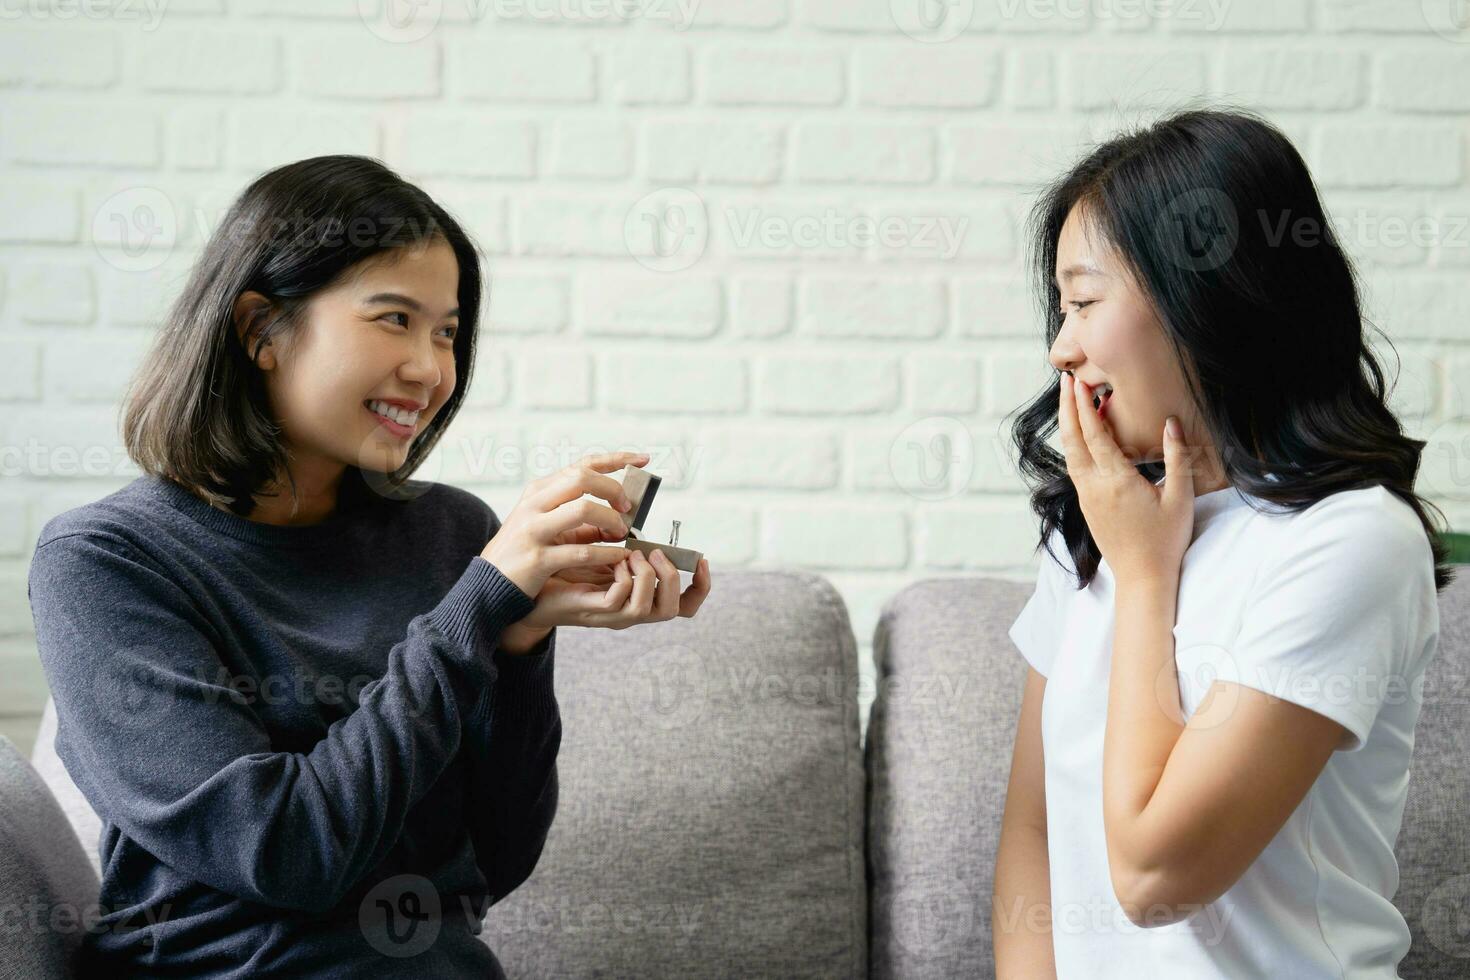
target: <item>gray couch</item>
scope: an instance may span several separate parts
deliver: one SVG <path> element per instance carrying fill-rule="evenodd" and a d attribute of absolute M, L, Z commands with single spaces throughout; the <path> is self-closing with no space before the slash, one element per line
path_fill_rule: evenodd
<path fill-rule="evenodd" d="M 991 873 L 1024 665 L 1005 634 L 1031 590 L 1028 584 L 982 579 L 930 580 L 907 587 L 887 603 L 874 640 L 879 682 L 864 753 L 859 741 L 856 647 L 844 605 L 827 580 L 807 573 L 727 572 L 698 617 L 619 632 L 562 630 L 556 683 L 564 717 L 560 810 L 532 879 L 488 912 L 484 933 L 512 977 L 866 977 L 991 977 L 989 908 Z M 1414 947 L 1401 969 L 1406 979 L 1470 976 L 1470 811 L 1470 683 L 1470 582 L 1460 581 L 1441 597 L 1442 647 L 1429 679 L 1399 853 L 1403 879 L 1396 900 L 1413 927 Z M 95 901 L 98 822 L 53 754 L 54 714 L 49 706 L 30 769 L 6 742 L 0 748 L 0 908 Z M 0 977 L 60 977 L 79 930 L 35 929 L 0 934 Z"/>

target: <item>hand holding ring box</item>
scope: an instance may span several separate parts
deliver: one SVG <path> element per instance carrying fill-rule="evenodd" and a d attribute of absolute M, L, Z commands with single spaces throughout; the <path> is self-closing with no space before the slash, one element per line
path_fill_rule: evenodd
<path fill-rule="evenodd" d="M 672 522 L 673 531 L 670 543 L 666 545 L 641 539 L 637 535 L 647 516 L 662 478 L 630 463 L 623 471 L 623 481 L 624 492 L 632 504 L 629 521 L 629 532 L 624 544 L 630 549 L 641 551 L 648 558 L 654 550 L 662 551 L 678 570 L 695 573 L 703 553 L 691 549 L 676 547 L 680 522 L 676 520 Z"/>

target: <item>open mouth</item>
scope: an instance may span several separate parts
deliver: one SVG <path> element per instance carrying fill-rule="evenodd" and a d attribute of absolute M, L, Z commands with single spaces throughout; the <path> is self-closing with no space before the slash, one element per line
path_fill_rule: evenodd
<path fill-rule="evenodd" d="M 1093 407 L 1099 414 L 1103 413 L 1113 393 L 1111 385 L 1105 382 L 1097 388 L 1093 395 Z"/>
<path fill-rule="evenodd" d="M 417 412 L 412 416 L 413 424 L 402 422 L 383 414 L 371 407 L 370 403 L 364 401 L 364 407 L 375 420 L 381 426 L 392 435 L 401 439 L 412 437 L 416 433 Z"/>

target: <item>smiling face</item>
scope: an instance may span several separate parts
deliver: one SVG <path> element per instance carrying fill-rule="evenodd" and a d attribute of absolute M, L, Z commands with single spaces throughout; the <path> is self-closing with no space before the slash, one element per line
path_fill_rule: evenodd
<path fill-rule="evenodd" d="M 1089 227 L 1081 204 L 1070 211 L 1058 236 L 1055 275 L 1064 322 L 1048 356 L 1057 371 L 1070 371 L 1095 389 L 1105 381 L 1114 387 L 1102 417 L 1120 447 L 1139 461 L 1155 462 L 1163 458 L 1163 425 L 1170 414 L 1179 416 L 1188 446 L 1203 446 L 1207 440 L 1199 438 L 1203 429 L 1186 385 L 1186 379 L 1153 306 L 1124 263 L 1096 229 Z M 1202 471 L 1196 471 L 1196 492 L 1206 492 L 1208 484 L 1201 486 Z"/>
<path fill-rule="evenodd" d="M 415 436 L 422 433 L 453 392 L 457 380 L 453 340 L 458 327 L 458 263 L 451 245 L 436 238 L 373 256 L 309 300 L 298 329 L 282 341 L 273 340 L 260 354 L 273 416 L 283 429 L 281 437 L 291 454 L 293 474 L 307 499 L 334 486 L 347 464 L 369 471 L 392 472 L 405 462 Z M 374 399 L 407 401 L 423 407 L 409 434 L 384 424 L 364 403 Z M 237 319 L 265 298 L 246 292 L 237 303 Z"/>

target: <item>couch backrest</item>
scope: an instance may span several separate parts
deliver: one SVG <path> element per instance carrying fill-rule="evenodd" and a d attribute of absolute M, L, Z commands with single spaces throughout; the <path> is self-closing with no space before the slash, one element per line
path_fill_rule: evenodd
<path fill-rule="evenodd" d="M 886 603 L 873 641 L 878 687 L 867 729 L 868 858 L 870 889 L 870 974 L 874 979 L 939 980 L 994 977 L 990 916 L 992 875 L 1025 664 L 1006 635 L 1032 587 L 997 579 L 945 579 L 919 582 L 904 589 Z"/>
<path fill-rule="evenodd" d="M 1439 595 L 1440 636 L 1437 654 L 1426 671 L 1423 706 L 1418 724 L 1405 813 L 1396 848 L 1401 884 L 1394 900 L 1413 931 L 1410 951 L 1400 966 L 1402 977 L 1429 980 L 1461 980 L 1470 975 L 1470 568 L 1457 567 L 1458 579 Z"/>
<path fill-rule="evenodd" d="M 860 978 L 866 976 L 866 899 L 856 651 L 846 609 L 830 583 L 815 575 L 775 572 L 725 572 L 697 616 L 620 631 L 560 629 L 556 668 L 564 731 L 559 763 L 561 805 L 532 878 L 487 913 L 486 934 L 509 976 L 528 978 L 623 976 L 714 978 L 783 977 Z"/>
<path fill-rule="evenodd" d="M 949 579 L 917 582 L 887 603 L 874 640 L 879 686 L 868 729 L 867 751 L 873 978 L 993 977 L 990 924 L 992 876 L 1025 665 L 1006 634 L 1034 587 L 995 579 Z M 1465 924 L 1470 902 L 1470 576 L 1462 576 L 1439 596 L 1441 631 L 1438 653 L 1427 673 L 1405 814 L 1396 849 L 1401 879 L 1395 902 L 1411 926 L 1414 942 L 1400 969 L 1405 978 L 1462 978 L 1470 974 L 1470 931 Z"/>
<path fill-rule="evenodd" d="M 59 980 L 75 975 L 77 955 L 89 923 L 97 921 L 99 883 L 67 821 L 42 779 L 8 739 L 0 735 L 0 915 L 5 927 L 0 929 L 0 976 L 44 980 Z"/>

